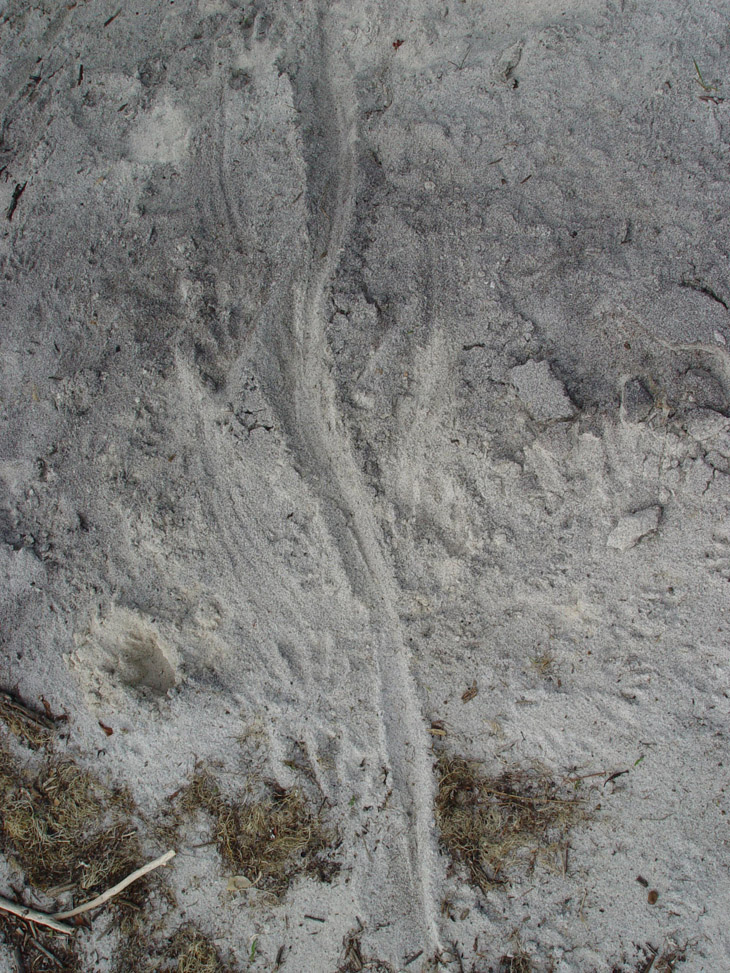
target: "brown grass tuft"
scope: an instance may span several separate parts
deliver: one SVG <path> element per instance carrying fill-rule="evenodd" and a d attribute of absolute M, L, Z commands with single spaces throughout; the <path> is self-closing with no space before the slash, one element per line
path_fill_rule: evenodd
<path fill-rule="evenodd" d="M 158 936 L 141 936 L 125 941 L 115 955 L 114 973 L 179 973 L 234 973 L 234 969 L 223 961 L 211 940 L 191 924 L 185 924 L 162 944 Z"/>
<path fill-rule="evenodd" d="M 214 822 L 214 835 L 218 850 L 227 868 L 235 875 L 242 875 L 259 888 L 279 896 L 285 892 L 293 878 L 300 873 L 316 874 L 321 880 L 330 880 L 334 865 L 325 856 L 333 847 L 333 836 L 324 829 L 319 813 L 315 813 L 297 788 L 286 789 L 270 781 L 256 797 L 248 793 L 235 802 L 224 798 L 216 781 L 208 772 L 200 771 L 179 796 L 181 810 L 189 814 L 200 809 L 210 814 Z"/>
<path fill-rule="evenodd" d="M 0 719 L 13 734 L 22 742 L 34 749 L 39 749 L 48 743 L 56 726 L 51 718 L 29 707 L 18 698 L 9 692 L 0 689 Z"/>
<path fill-rule="evenodd" d="M 498 968 L 499 973 L 531 973 L 533 967 L 529 955 L 525 953 L 522 949 L 518 949 L 516 952 L 503 955 L 500 960 L 500 964 Z"/>
<path fill-rule="evenodd" d="M 504 872 L 525 859 L 531 868 L 540 857 L 555 863 L 567 830 L 585 817 L 584 805 L 578 798 L 561 794 L 558 785 L 546 772 L 513 768 L 494 777 L 483 776 L 476 762 L 460 757 L 441 754 L 436 765 L 439 780 L 436 801 L 436 821 L 441 833 L 442 844 L 454 860 L 467 866 L 471 882 L 485 891 L 505 883 Z"/>
<path fill-rule="evenodd" d="M 228 973 L 229 969 L 222 961 L 212 942 L 195 928 L 191 926 L 186 926 L 179 930 L 172 940 L 168 949 L 168 954 L 175 965 L 171 967 L 178 973 Z"/>
<path fill-rule="evenodd" d="M 49 755 L 32 770 L 22 766 L 0 745 L 0 851 L 24 873 L 29 884 L 55 897 L 66 891 L 75 891 L 77 903 L 88 900 L 126 877 L 143 863 L 137 831 L 130 819 L 134 809 L 131 799 L 125 792 L 108 788 L 69 758 Z M 62 940 L 38 927 L 29 937 L 27 924 L 3 914 L 0 918 L 0 932 L 9 944 L 18 949 L 26 968 L 37 972 L 60 969 L 81 970 L 83 965 L 71 940 Z M 163 879 L 148 875 L 127 889 L 108 904 L 121 937 L 136 937 L 151 883 L 159 886 Z"/>
<path fill-rule="evenodd" d="M 0 774 L 0 834 L 3 850 L 17 861 L 34 887 L 48 891 L 59 885 L 75 887 L 86 893 L 100 891 L 124 877 L 142 863 L 136 830 L 130 826 L 127 816 L 128 800 L 122 793 L 108 790 L 72 760 L 54 758 L 46 761 L 35 778 L 28 778 L 10 764 Z"/>

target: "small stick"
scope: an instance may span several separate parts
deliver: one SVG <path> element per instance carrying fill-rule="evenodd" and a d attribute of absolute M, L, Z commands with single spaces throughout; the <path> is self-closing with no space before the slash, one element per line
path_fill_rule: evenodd
<path fill-rule="evenodd" d="M 61 961 L 52 953 L 48 950 L 34 937 L 33 940 L 33 947 L 38 950 L 57 966 L 62 966 Z"/>
<path fill-rule="evenodd" d="M 56 914 L 55 919 L 68 919 L 98 907 L 102 905 L 121 892 L 128 886 L 154 869 L 164 865 L 174 857 L 177 852 L 170 850 L 160 857 L 138 869 L 112 888 L 90 901 L 69 911 Z"/>
<path fill-rule="evenodd" d="M 454 939 L 451 942 L 452 951 L 456 958 L 459 970 L 459 973 L 465 973 L 465 966 L 464 968 L 463 960 L 458 948 L 458 945 Z"/>
<path fill-rule="evenodd" d="M 5 911 L 31 922 L 48 927 L 58 932 L 68 935 L 72 935 L 74 931 L 72 928 L 56 920 L 56 918 L 22 905 L 20 905 L 0 896 L 0 910 Z"/>
<path fill-rule="evenodd" d="M 11 201 L 6 212 L 6 218 L 11 222 L 20 198 L 25 190 L 27 185 L 27 181 L 22 184 L 17 183 L 15 187 L 12 196 Z"/>
<path fill-rule="evenodd" d="M 8 692 L 0 690 L 0 711 L 5 708 L 9 709 L 25 720 L 29 721 L 49 730 L 55 729 L 55 724 L 51 718 L 36 711 L 27 706 Z"/>

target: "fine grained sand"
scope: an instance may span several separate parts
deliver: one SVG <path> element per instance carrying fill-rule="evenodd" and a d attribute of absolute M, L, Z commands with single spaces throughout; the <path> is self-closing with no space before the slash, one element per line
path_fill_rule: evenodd
<path fill-rule="evenodd" d="M 685 971 L 729 970 L 727 585 L 730 578 L 729 3 L 682 0 L 510 0 L 497 4 L 463 0 L 261 0 L 13 2 L 2 13 L 1 290 L 0 558 L 3 649 L 0 684 L 71 713 L 70 752 L 110 779 L 127 784 L 152 821 L 200 761 L 222 761 L 222 780 L 234 791 L 248 771 L 243 734 L 259 734 L 270 776 L 292 785 L 291 747 L 303 740 L 341 836 L 342 870 L 331 885 L 301 879 L 281 903 L 230 894 L 215 849 L 191 832 L 169 871 L 179 904 L 170 922 L 193 920 L 243 967 L 257 936 L 256 970 L 271 970 L 283 944 L 286 970 L 332 972 L 343 959 L 342 938 L 362 921 L 362 954 L 417 970 L 441 947 L 454 969 L 488 971 L 520 941 L 539 971 L 635 970 L 641 947 L 686 947 Z M 597 774 L 593 822 L 573 835 L 566 874 L 539 869 L 488 895 L 472 890 L 439 850 L 434 824 L 431 719 L 444 721 L 448 751 L 480 759 L 488 770 L 540 762 L 558 774 Z M 107 970 L 115 939 L 86 934 L 90 969 Z M 3 861 L 0 893 L 18 875 Z M 660 896 L 651 906 L 640 874 Z"/>

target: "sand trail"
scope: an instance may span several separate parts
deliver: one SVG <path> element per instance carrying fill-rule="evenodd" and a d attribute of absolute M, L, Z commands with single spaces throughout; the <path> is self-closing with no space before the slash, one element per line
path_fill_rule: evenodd
<path fill-rule="evenodd" d="M 325 333 L 328 295 L 351 218 L 357 185 L 358 138 L 355 96 L 347 79 L 347 69 L 332 45 L 326 16 L 319 17 L 316 42 L 310 46 L 319 54 L 311 58 L 312 77 L 297 80 L 298 94 L 312 115 L 306 121 L 321 139 L 308 168 L 309 226 L 310 253 L 300 281 L 296 284 L 289 334 L 290 353 L 284 367 L 284 425 L 294 460 L 322 504 L 322 512 L 354 593 L 369 609 L 378 685 L 372 688 L 382 722 L 379 749 L 389 770 L 390 804 L 407 822 L 399 829 L 408 851 L 402 864 L 394 855 L 384 869 L 395 873 L 404 864 L 408 875 L 392 877 L 419 907 L 421 924 L 432 949 L 438 945 L 435 896 L 436 845 L 433 824 L 432 762 L 395 599 L 397 583 L 373 509 L 337 405 L 334 382 L 327 365 L 328 351 Z M 317 168 L 327 165 L 326 184 Z"/>

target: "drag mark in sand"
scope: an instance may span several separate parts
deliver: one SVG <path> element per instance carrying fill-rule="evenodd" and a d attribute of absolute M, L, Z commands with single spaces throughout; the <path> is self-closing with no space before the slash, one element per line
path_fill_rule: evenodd
<path fill-rule="evenodd" d="M 288 353 L 281 361 L 286 397 L 284 424 L 301 472 L 321 500 L 323 513 L 354 590 L 369 608 L 379 684 L 376 689 L 381 717 L 381 745 L 390 766 L 393 796 L 405 818 L 408 838 L 408 884 L 421 904 L 426 934 L 436 949 L 438 941 L 434 890 L 437 854 L 433 822 L 433 775 L 422 718 L 394 596 L 398 586 L 337 405 L 333 379 L 327 367 L 326 295 L 336 272 L 354 206 L 357 163 L 357 121 L 355 96 L 350 91 L 346 67 L 335 55 L 324 19 L 320 17 L 308 64 L 310 76 L 292 78 L 300 102 L 307 173 L 309 256 L 295 291 L 287 337 Z M 315 144 L 307 146 L 308 130 Z"/>

